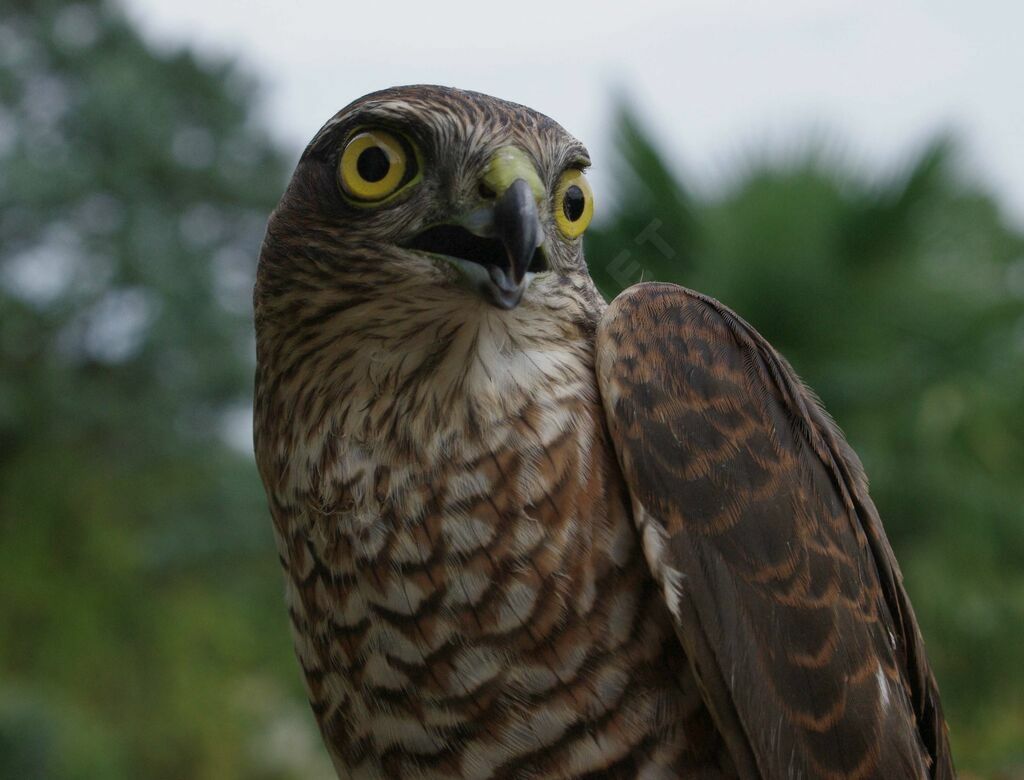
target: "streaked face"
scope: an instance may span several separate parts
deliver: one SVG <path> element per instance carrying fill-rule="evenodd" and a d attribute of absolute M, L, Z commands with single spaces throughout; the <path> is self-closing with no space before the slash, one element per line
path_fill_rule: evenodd
<path fill-rule="evenodd" d="M 590 161 L 585 148 L 552 120 L 529 109 L 485 96 L 437 87 L 405 87 L 368 95 L 347 107 L 329 121 L 308 146 L 274 220 L 291 220 L 290 229 L 306 239 L 305 253 L 321 252 L 339 264 L 352 263 L 352 271 L 366 270 L 369 256 L 390 275 L 404 273 L 403 288 L 419 279 L 424 286 L 449 285 L 474 294 L 500 310 L 518 307 L 532 282 L 546 275 L 562 275 L 585 269 L 580 241 L 593 212 L 593 196 L 583 173 Z"/>

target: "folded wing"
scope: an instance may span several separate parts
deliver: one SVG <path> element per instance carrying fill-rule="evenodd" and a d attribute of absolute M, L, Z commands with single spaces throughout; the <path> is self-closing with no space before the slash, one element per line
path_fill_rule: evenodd
<path fill-rule="evenodd" d="M 868 491 L 860 462 L 816 400 L 772 347 L 744 321 L 715 300 L 670 284 L 641 284 L 620 295 L 607 310 L 598 329 L 598 379 L 611 433 L 631 498 L 647 561 L 671 612 L 682 645 L 742 777 L 769 778 L 950 778 L 954 776 L 937 690 L 900 573 Z"/>

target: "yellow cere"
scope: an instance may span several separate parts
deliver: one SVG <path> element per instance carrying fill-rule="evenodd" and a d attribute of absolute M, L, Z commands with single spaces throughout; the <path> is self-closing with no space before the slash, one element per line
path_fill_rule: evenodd
<path fill-rule="evenodd" d="M 407 155 L 400 141 L 391 133 L 382 130 L 363 131 L 354 136 L 344 148 L 339 165 L 339 175 L 343 191 L 356 200 L 371 202 L 382 200 L 395 192 L 404 181 L 407 164 Z"/>
<path fill-rule="evenodd" d="M 554 194 L 553 209 L 556 223 L 563 234 L 568 238 L 576 238 L 584 232 L 592 219 L 594 206 L 593 193 L 582 171 L 574 168 L 564 172 L 560 178 Z"/>
<path fill-rule="evenodd" d="M 545 188 L 529 156 L 522 150 L 514 146 L 506 146 L 497 150 L 489 161 L 483 176 L 483 182 L 496 194 L 500 196 L 518 179 L 525 180 L 538 200 L 542 199 L 546 196 Z"/>

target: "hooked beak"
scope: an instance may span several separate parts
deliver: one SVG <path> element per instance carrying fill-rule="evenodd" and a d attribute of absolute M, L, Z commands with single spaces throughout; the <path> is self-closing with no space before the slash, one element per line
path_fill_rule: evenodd
<path fill-rule="evenodd" d="M 526 288 L 526 275 L 535 253 L 543 242 L 543 232 L 532 191 L 525 179 L 516 179 L 497 201 L 493 210 L 493 227 L 495 236 L 504 248 L 507 262 L 501 266 L 491 265 L 487 269 L 492 284 L 487 289 L 493 302 L 501 308 L 510 309 L 518 305 Z"/>
<path fill-rule="evenodd" d="M 434 226 L 417 235 L 408 247 L 440 255 L 460 269 L 467 281 L 493 305 L 506 311 L 515 308 L 521 301 L 533 272 L 548 270 L 548 264 L 542 248 L 545 236 L 536 201 L 543 196 L 543 188 L 532 165 L 520 150 L 507 147 L 497 152 L 481 182 L 496 196 L 492 201 L 463 216 L 457 223 Z"/>

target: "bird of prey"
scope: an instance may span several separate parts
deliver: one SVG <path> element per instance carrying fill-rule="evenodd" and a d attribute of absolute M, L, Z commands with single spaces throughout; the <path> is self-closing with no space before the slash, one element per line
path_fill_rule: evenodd
<path fill-rule="evenodd" d="M 855 453 L 785 360 L 739 316 L 709 297 L 670 284 L 640 283 L 606 304 L 588 274 L 581 241 L 594 207 L 585 148 L 554 121 L 523 106 L 455 88 L 416 86 L 389 89 L 360 98 L 333 116 L 308 145 L 266 231 L 255 290 L 257 349 L 255 440 L 284 572 L 294 645 L 324 741 L 340 778 L 952 778 L 953 770 L 937 689 L 903 582 Z"/>

